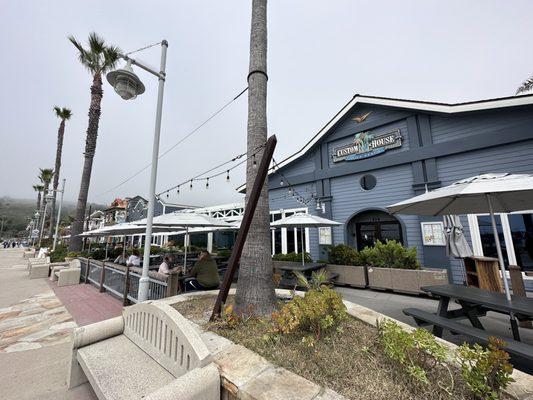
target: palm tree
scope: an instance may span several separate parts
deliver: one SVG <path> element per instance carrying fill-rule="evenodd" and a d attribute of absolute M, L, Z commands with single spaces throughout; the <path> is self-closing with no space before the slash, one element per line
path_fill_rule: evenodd
<path fill-rule="evenodd" d="M 241 257 L 236 297 L 236 311 L 243 314 L 269 315 L 274 311 L 275 297 L 270 243 L 271 237 L 270 229 L 269 200 L 267 182 L 264 183 L 257 206 Z M 246 179 L 246 188 L 252 188 L 256 175 L 256 169 L 254 169 L 251 154 L 262 157 L 262 150 L 258 153 L 256 149 L 267 142 L 267 118 L 266 111 L 267 89 L 267 0 L 253 0 L 252 7 L 252 12 L 250 46 L 250 60 L 248 80 L 248 114 L 247 147 L 248 155 Z M 250 191 L 248 190 L 246 196 L 247 202 Z"/>
<path fill-rule="evenodd" d="M 33 189 L 38 193 L 37 198 L 37 206 L 36 210 L 39 211 L 41 207 L 41 196 L 44 189 L 44 186 L 42 185 L 33 185 Z"/>
<path fill-rule="evenodd" d="M 531 76 L 531 77 L 523 82 L 521 86 L 517 89 L 516 93 L 517 95 L 521 93 L 529 91 L 533 89 L 533 76 Z"/>
<path fill-rule="evenodd" d="M 40 173 L 39 178 L 43 184 L 43 193 L 41 205 L 42 209 L 41 216 L 42 214 L 42 218 L 46 218 L 46 216 L 43 211 L 47 210 L 45 206 L 47 202 L 46 200 L 46 196 L 47 196 L 50 184 L 54 175 L 54 171 L 51 169 L 40 169 Z"/>
<path fill-rule="evenodd" d="M 118 61 L 120 54 L 119 48 L 115 46 L 106 45 L 103 39 L 93 32 L 89 36 L 87 50 L 72 36 L 68 38 L 78 51 L 79 60 L 84 67 L 89 71 L 93 78 L 92 84 L 90 89 L 91 93 L 91 99 L 88 116 L 89 116 L 84 156 L 84 163 L 78 199 L 76 209 L 75 219 L 72 225 L 71 237 L 69 247 L 69 251 L 80 251 L 82 243 L 80 235 L 83 231 L 83 224 L 85 215 L 93 161 L 97 140 L 99 121 L 101 113 L 101 103 L 103 95 L 102 84 L 102 76 L 107 72 L 115 67 Z"/>
<path fill-rule="evenodd" d="M 55 168 L 55 172 L 53 180 L 53 197 L 51 211 L 50 223 L 49 232 L 49 236 L 51 236 L 54 223 L 55 210 L 56 202 L 56 197 L 59 180 L 61 164 L 63 142 L 65 127 L 65 121 L 70 119 L 72 113 L 70 109 L 66 108 L 61 108 L 55 105 L 53 109 L 55 112 L 56 116 L 60 119 L 60 123 L 58 131 L 56 153 Z"/>

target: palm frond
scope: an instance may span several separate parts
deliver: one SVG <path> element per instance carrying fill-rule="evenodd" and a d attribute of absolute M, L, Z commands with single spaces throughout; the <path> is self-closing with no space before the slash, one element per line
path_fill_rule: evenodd
<path fill-rule="evenodd" d="M 53 177 L 54 173 L 53 169 L 41 169 L 40 167 L 40 173 L 39 178 L 45 185 L 50 183 Z"/>
<path fill-rule="evenodd" d="M 104 39 L 99 36 L 96 32 L 90 32 L 88 41 L 90 52 L 93 53 L 99 54 L 103 53 L 106 48 Z"/>
<path fill-rule="evenodd" d="M 68 120 L 70 119 L 72 115 L 72 111 L 70 109 L 66 108 L 62 108 L 61 111 L 61 118 L 64 120 Z"/>
<path fill-rule="evenodd" d="M 529 79 L 525 80 L 517 90 L 516 93 L 517 95 L 521 93 L 529 91 L 533 89 L 533 77 L 532 75 Z"/>
<path fill-rule="evenodd" d="M 311 286 L 310 282 L 304 274 L 298 271 L 293 271 L 293 272 L 297 279 L 298 285 L 299 286 L 304 287 L 309 289 Z"/>
<path fill-rule="evenodd" d="M 104 73 L 110 70 L 115 68 L 117 63 L 118 63 L 120 57 L 121 51 L 117 46 L 107 46 L 104 51 L 103 53 L 104 57 L 104 61 L 102 67 L 102 73 Z"/>
<path fill-rule="evenodd" d="M 33 187 L 34 191 L 41 192 L 44 190 L 44 186 L 42 185 L 33 185 Z"/>
<path fill-rule="evenodd" d="M 61 118 L 61 108 L 57 106 L 54 106 L 53 109 L 54 110 L 57 117 L 60 118 Z"/>

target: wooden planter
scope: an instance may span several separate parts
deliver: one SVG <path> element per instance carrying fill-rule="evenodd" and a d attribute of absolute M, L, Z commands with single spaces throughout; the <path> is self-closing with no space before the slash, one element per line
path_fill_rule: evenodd
<path fill-rule="evenodd" d="M 447 274 L 446 270 L 435 270 L 431 269 L 417 270 L 368 267 L 368 279 L 369 287 L 373 289 L 390 290 L 401 293 L 419 294 L 424 293 L 420 287 L 435 285 L 440 285 L 448 283 Z"/>
<path fill-rule="evenodd" d="M 326 268 L 327 272 L 333 274 L 338 274 L 338 278 L 334 282 L 335 284 L 346 285 L 362 288 L 366 288 L 368 285 L 368 281 L 367 277 L 366 266 L 356 266 L 342 265 L 328 264 Z"/>

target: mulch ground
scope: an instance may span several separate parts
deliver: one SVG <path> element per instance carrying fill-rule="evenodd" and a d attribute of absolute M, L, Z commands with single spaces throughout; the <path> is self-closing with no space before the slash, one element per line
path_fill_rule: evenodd
<path fill-rule="evenodd" d="M 399 366 L 391 362 L 381 351 L 376 328 L 354 318 L 344 321 L 339 330 L 320 340 L 312 348 L 302 341 L 303 336 L 298 334 L 282 335 L 273 335 L 269 333 L 270 322 L 265 320 L 251 319 L 232 329 L 222 322 L 210 323 L 208 321 L 215 299 L 211 297 L 200 297 L 193 300 L 175 304 L 175 308 L 186 317 L 214 332 L 256 352 L 275 364 L 285 368 L 318 384 L 334 390 L 350 399 L 471 399 L 464 386 L 459 383 L 458 371 L 453 370 L 453 384 L 448 370 L 442 367 L 432 370 L 429 376 L 430 384 L 423 384 L 412 381 Z M 233 301 L 230 297 L 228 304 Z"/>

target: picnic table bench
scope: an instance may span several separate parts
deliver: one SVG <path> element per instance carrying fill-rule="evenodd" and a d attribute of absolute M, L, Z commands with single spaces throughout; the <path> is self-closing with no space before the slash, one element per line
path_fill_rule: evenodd
<path fill-rule="evenodd" d="M 422 290 L 440 298 L 436 315 L 416 308 L 408 308 L 403 310 L 404 314 L 413 317 L 418 326 L 433 325 L 433 333 L 438 337 L 442 337 L 443 330 L 447 330 L 454 334 L 462 334 L 484 344 L 488 343 L 488 338 L 493 335 L 486 331 L 479 317 L 486 315 L 487 310 L 509 315 L 513 314 L 518 320 L 533 320 L 533 299 L 516 296 L 512 296 L 511 302 L 507 300 L 504 294 L 488 291 L 473 287 L 468 287 L 461 285 L 450 284 L 425 287 Z M 513 329 L 514 339 L 504 338 L 508 352 L 522 359 L 533 361 L 533 346 L 525 343 L 520 342 L 520 335 Z M 448 310 L 449 304 L 453 298 L 457 301 L 461 308 L 457 310 Z M 455 322 L 459 319 L 468 319 L 473 327 Z"/>
<path fill-rule="evenodd" d="M 199 335 L 185 318 L 169 305 L 161 302 L 154 301 L 140 303 L 124 309 L 121 316 L 78 328 L 73 333 L 71 361 L 66 385 L 71 389 L 88 381 L 99 399 L 118 400 L 142 399 L 220 400 L 220 378 L 217 367 L 211 361 L 210 353 Z"/>

